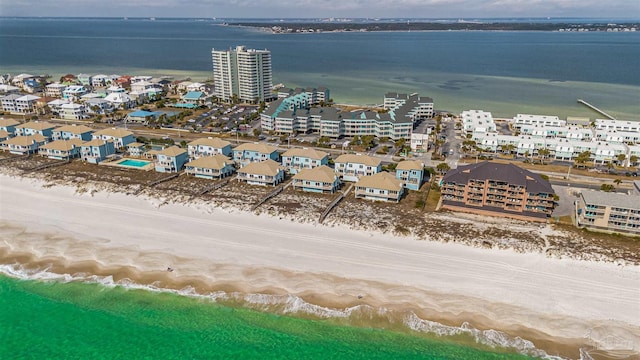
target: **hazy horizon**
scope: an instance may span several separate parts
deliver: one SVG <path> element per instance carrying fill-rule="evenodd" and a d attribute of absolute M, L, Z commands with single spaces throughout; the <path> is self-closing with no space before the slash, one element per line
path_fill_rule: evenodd
<path fill-rule="evenodd" d="M 640 17 L 640 2 L 624 0 L 612 0 L 605 2 L 598 0 L 538 0 L 533 2 L 526 0 L 370 0 L 356 0 L 352 1 L 334 0 L 308 1 L 277 0 L 261 3 L 245 0 L 112 0 L 108 2 L 92 0 L 61 0 L 54 2 L 43 0 L 0 0 L 0 16 L 23 17 L 97 17 L 146 17 L 225 18 L 419 18 L 533 18 L 543 17 L 602 18 L 629 18 Z"/>

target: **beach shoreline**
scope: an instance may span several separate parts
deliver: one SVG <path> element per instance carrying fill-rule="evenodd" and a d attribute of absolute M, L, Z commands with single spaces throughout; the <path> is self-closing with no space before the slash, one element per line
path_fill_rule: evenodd
<path fill-rule="evenodd" d="M 637 302 L 637 283 L 640 276 L 639 266 L 564 259 L 550 259 L 541 254 L 474 248 L 459 244 L 447 244 L 395 236 L 374 231 L 356 231 L 342 227 L 305 224 L 264 214 L 258 215 L 231 208 L 225 210 L 204 202 L 181 204 L 154 197 L 137 197 L 110 191 L 78 192 L 77 187 L 49 183 L 38 179 L 0 175 L 2 215 L 0 253 L 1 264 L 17 264 L 30 270 L 43 269 L 59 274 L 111 276 L 114 281 L 127 281 L 178 290 L 189 287 L 199 294 L 216 292 L 297 297 L 310 304 L 328 309 L 346 309 L 360 305 L 387 309 L 405 317 L 412 311 L 419 318 L 459 327 L 466 321 L 474 328 L 500 330 L 512 336 L 532 340 L 537 347 L 569 357 L 578 357 L 576 352 L 591 343 L 584 335 L 590 330 L 597 329 L 630 341 L 637 348 L 640 343 L 639 308 Z"/>

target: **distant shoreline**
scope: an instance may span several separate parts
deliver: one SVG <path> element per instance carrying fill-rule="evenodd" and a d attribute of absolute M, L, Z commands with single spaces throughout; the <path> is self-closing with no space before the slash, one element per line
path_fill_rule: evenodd
<path fill-rule="evenodd" d="M 361 23 L 347 22 L 283 22 L 275 23 L 253 22 L 237 22 L 227 24 L 231 26 L 257 28 L 267 30 L 277 34 L 294 33 L 354 32 L 387 32 L 434 31 L 536 31 L 581 32 L 634 32 L 640 30 L 640 23 L 626 23 L 622 24 L 604 23 L 593 23 L 589 24 L 575 23 L 542 23 L 520 22 L 503 23 L 499 22 L 484 23 L 480 22 L 454 22 L 450 23 L 428 22 L 366 22 Z"/>

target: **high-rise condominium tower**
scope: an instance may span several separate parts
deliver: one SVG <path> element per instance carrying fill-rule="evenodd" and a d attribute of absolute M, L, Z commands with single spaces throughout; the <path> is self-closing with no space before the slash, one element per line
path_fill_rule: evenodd
<path fill-rule="evenodd" d="M 272 93 L 272 80 L 271 53 L 267 50 L 262 50 L 248 49 L 244 46 L 238 46 L 234 49 L 224 50 L 218 50 L 212 49 L 212 56 L 213 70 L 215 86 L 214 95 L 219 98 L 228 101 L 233 99 L 235 94 L 239 100 L 248 102 L 263 101 L 268 101 L 275 97 Z"/>

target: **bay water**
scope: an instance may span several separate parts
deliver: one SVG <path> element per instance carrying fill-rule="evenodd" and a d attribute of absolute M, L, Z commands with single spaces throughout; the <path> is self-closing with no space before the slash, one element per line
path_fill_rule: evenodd
<path fill-rule="evenodd" d="M 0 18 L 0 73 L 46 73 L 58 77 L 66 73 L 160 75 L 203 80 L 211 77 L 211 49 L 245 45 L 251 48 L 268 49 L 272 52 L 274 82 L 290 87 L 327 86 L 336 103 L 381 104 L 386 92 L 416 92 L 433 98 L 436 109 L 458 112 L 471 109 L 490 111 L 497 117 L 512 117 L 517 113 L 598 118 L 602 116 L 576 102 L 582 98 L 619 119 L 640 120 L 640 73 L 637 68 L 640 55 L 640 32 L 494 32 L 476 31 L 394 32 L 352 32 L 309 34 L 273 34 L 260 30 L 223 25 L 220 20 L 180 19 L 49 18 Z"/>

